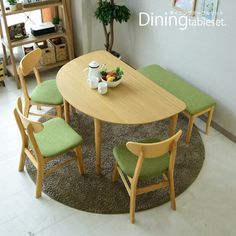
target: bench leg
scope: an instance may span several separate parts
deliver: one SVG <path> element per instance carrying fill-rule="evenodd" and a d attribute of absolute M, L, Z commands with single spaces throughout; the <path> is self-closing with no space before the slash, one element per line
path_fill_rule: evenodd
<path fill-rule="evenodd" d="M 194 116 L 190 116 L 189 119 L 188 127 L 187 132 L 186 139 L 186 143 L 189 144 L 190 142 L 192 132 L 194 120 L 196 118 Z"/>
<path fill-rule="evenodd" d="M 212 108 L 208 113 L 208 118 L 206 126 L 206 134 L 210 133 L 209 132 L 209 129 L 211 125 L 212 118 L 214 110 L 214 107 L 212 107 Z"/>

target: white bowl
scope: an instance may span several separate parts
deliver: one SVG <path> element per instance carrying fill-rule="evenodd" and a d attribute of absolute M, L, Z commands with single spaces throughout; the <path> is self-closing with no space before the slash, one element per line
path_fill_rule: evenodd
<path fill-rule="evenodd" d="M 111 82 L 101 79 L 103 82 L 106 82 L 108 87 L 116 87 L 122 82 L 122 78 L 117 81 Z"/>

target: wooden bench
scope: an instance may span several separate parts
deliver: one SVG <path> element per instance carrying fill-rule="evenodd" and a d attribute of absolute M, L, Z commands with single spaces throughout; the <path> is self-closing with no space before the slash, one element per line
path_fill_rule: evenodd
<path fill-rule="evenodd" d="M 174 95 L 181 100 L 185 102 L 186 106 L 184 113 L 189 119 L 188 128 L 186 138 L 186 143 L 190 143 L 193 125 L 195 118 L 208 112 L 208 118 L 206 126 L 206 134 L 208 134 L 209 128 L 211 124 L 213 114 L 215 105 L 215 101 L 209 96 L 192 85 L 185 81 L 175 74 L 166 70 L 158 65 L 151 65 L 137 70 L 157 84 Z"/>

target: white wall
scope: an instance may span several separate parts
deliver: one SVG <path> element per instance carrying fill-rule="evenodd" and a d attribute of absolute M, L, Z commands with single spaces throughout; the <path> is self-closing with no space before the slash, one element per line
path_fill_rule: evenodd
<path fill-rule="evenodd" d="M 122 53 L 123 58 L 130 64 L 135 67 L 156 63 L 175 72 L 183 78 L 212 96 L 217 101 L 217 107 L 214 116 L 214 121 L 223 127 L 234 135 L 236 135 L 236 48 L 235 44 L 236 36 L 236 26 L 235 28 L 236 16 L 234 12 L 236 5 L 236 0 L 220 0 L 219 11 L 223 11 L 223 17 L 227 26 L 218 28 L 214 27 L 210 28 L 201 27 L 197 28 L 190 28 L 185 31 L 178 30 L 178 27 L 139 27 L 138 22 L 138 15 L 140 11 L 152 12 L 156 14 L 164 15 L 164 13 L 173 10 L 171 3 L 173 0 L 117 0 L 118 3 L 126 4 L 132 11 L 132 17 L 128 23 L 121 25 L 117 24 L 116 33 L 115 49 Z M 78 55 L 90 51 L 103 48 L 104 38 L 101 25 L 93 18 L 97 0 L 72 0 L 74 7 L 74 21 L 75 25 L 77 51 Z M 200 12 L 202 0 L 198 0 L 196 9 Z"/>

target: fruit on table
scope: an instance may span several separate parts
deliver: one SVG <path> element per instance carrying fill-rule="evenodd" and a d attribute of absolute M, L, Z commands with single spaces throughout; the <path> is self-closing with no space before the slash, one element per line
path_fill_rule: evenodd
<path fill-rule="evenodd" d="M 113 82 L 115 79 L 115 77 L 113 76 L 111 76 L 107 78 L 108 83 L 109 82 Z"/>
<path fill-rule="evenodd" d="M 107 73 L 107 75 L 114 76 L 116 75 L 115 72 L 111 71 Z"/>
<path fill-rule="evenodd" d="M 109 82 L 113 82 L 117 81 L 121 79 L 123 74 L 124 74 L 122 70 L 121 70 L 118 66 L 115 70 L 107 72 L 107 68 L 105 66 L 105 65 L 101 68 L 100 72 L 102 79 Z"/>

